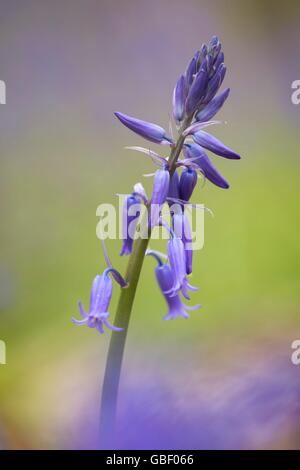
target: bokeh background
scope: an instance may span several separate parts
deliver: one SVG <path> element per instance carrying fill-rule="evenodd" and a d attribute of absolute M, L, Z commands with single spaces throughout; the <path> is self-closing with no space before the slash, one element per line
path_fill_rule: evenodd
<path fill-rule="evenodd" d="M 115 193 L 125 193 L 153 167 L 146 157 L 123 150 L 125 145 L 143 144 L 141 140 L 122 127 L 112 115 L 117 110 L 168 126 L 173 85 L 195 50 L 215 33 L 222 39 L 228 72 L 225 83 L 233 91 L 219 117 L 228 123 L 215 129 L 213 133 L 242 154 L 242 161 L 213 160 L 232 186 L 227 192 L 208 183 L 193 198 L 214 210 L 215 218 L 205 217 L 205 248 L 196 254 L 192 283 L 201 285 L 201 291 L 192 296 L 195 303 L 202 302 L 203 310 L 193 313 L 189 321 L 162 322 L 166 307 L 156 285 L 151 259 L 144 266 L 129 331 L 120 390 L 117 447 L 122 448 L 300 448 L 300 366 L 291 365 L 291 342 L 300 338 L 299 149 L 300 106 L 291 104 L 291 82 L 300 78 L 299 2 L 256 1 L 174 0 L 60 0 L 42 1 L 0 0 L 0 77 L 7 85 L 7 105 L 0 105 L 1 152 L 0 337 L 7 345 L 7 365 L 0 365 L 0 447 L 21 449 L 96 448 L 100 390 L 110 333 L 100 336 L 93 330 L 73 326 L 69 318 L 77 312 L 77 299 L 87 302 L 92 278 L 105 267 L 96 231 L 96 207 L 103 202 L 116 202 Z M 127 261 L 118 257 L 120 241 L 107 243 L 114 264 L 123 271 Z M 111 311 L 113 315 L 118 295 L 116 286 Z M 144 179 L 147 189 L 152 181 Z"/>

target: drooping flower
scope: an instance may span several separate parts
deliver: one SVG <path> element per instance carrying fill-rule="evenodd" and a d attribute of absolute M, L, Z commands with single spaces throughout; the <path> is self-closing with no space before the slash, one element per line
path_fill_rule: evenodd
<path fill-rule="evenodd" d="M 240 159 L 240 155 L 223 144 L 220 140 L 204 131 L 197 131 L 193 136 L 194 141 L 199 145 L 216 154 L 225 158 L 232 159 Z"/>
<path fill-rule="evenodd" d="M 173 288 L 174 292 L 179 292 L 180 290 L 185 298 L 189 299 L 189 290 L 198 290 L 198 288 L 191 286 L 187 279 L 186 264 L 186 258 L 184 246 L 182 239 L 177 237 L 174 232 L 168 242 L 168 258 L 173 272 L 174 278 L 174 283 Z"/>
<path fill-rule="evenodd" d="M 144 121 L 127 115 L 120 112 L 115 112 L 116 117 L 127 127 L 134 132 L 146 139 L 152 142 L 165 145 L 173 145 L 173 139 L 167 135 L 166 131 L 161 127 L 155 124 Z"/>
<path fill-rule="evenodd" d="M 182 301 L 179 294 L 174 292 L 173 288 L 174 282 L 174 274 L 171 268 L 168 264 L 164 264 L 156 253 L 150 250 L 146 254 L 154 256 L 158 263 L 158 265 L 155 269 L 155 273 L 158 284 L 161 291 L 167 303 L 168 307 L 168 313 L 164 316 L 164 320 L 168 320 L 175 319 L 178 317 L 182 317 L 188 320 L 189 315 L 185 310 L 194 310 L 199 309 L 201 305 L 190 306 L 186 306 Z"/>
<path fill-rule="evenodd" d="M 229 188 L 229 184 L 219 172 L 209 159 L 202 147 L 197 144 L 193 143 L 194 144 L 184 144 L 184 153 L 187 158 L 193 159 L 193 161 L 199 168 L 205 177 L 214 184 L 219 187 L 225 189 Z"/>
<path fill-rule="evenodd" d="M 176 236 L 182 240 L 184 246 L 185 254 L 185 266 L 186 274 L 188 275 L 192 273 L 193 250 L 192 247 L 192 234 L 190 225 L 189 220 L 187 216 L 183 210 L 181 213 L 176 213 L 173 217 L 173 229 Z"/>
<path fill-rule="evenodd" d="M 119 256 L 129 255 L 132 251 L 135 230 L 140 216 L 140 199 L 136 195 L 132 194 L 127 197 L 124 202 L 123 209 L 122 232 L 123 245 Z M 135 189 L 141 190 L 140 187 Z"/>
<path fill-rule="evenodd" d="M 79 320 L 72 318 L 73 323 L 80 325 L 85 325 L 91 328 L 96 328 L 99 333 L 104 333 L 104 326 L 114 331 L 122 331 L 122 328 L 115 327 L 108 321 L 109 314 L 108 310 L 111 299 L 113 286 L 112 283 L 112 279 L 108 276 L 112 272 L 114 275 L 114 279 L 119 280 L 120 286 L 125 287 L 126 283 L 118 271 L 113 268 L 107 268 L 102 275 L 97 275 L 94 279 L 91 291 L 89 312 L 86 313 L 81 302 L 78 303 L 80 313 L 83 319 Z"/>

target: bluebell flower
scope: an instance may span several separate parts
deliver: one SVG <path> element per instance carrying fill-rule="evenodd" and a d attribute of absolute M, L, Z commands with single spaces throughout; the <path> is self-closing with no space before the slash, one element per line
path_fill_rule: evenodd
<path fill-rule="evenodd" d="M 179 184 L 180 178 L 178 173 L 176 169 L 175 171 L 171 177 L 170 178 L 168 193 L 168 198 L 177 199 L 179 199 L 180 195 L 179 194 Z"/>
<path fill-rule="evenodd" d="M 202 147 L 197 144 L 193 143 L 194 144 L 184 144 L 184 153 L 187 158 L 193 159 L 193 161 L 199 168 L 205 177 L 214 184 L 219 187 L 225 189 L 229 188 L 229 184 L 219 172 L 209 159 Z"/>
<path fill-rule="evenodd" d="M 217 58 L 221 50 L 221 44 L 218 37 L 217 36 L 213 36 L 208 45 L 208 53 L 211 57 L 214 62 Z"/>
<path fill-rule="evenodd" d="M 199 104 L 200 104 L 201 100 L 205 95 L 208 83 L 208 73 L 204 70 L 200 70 L 196 76 L 190 88 L 186 101 L 185 107 L 187 115 L 192 115 L 196 111 Z"/>
<path fill-rule="evenodd" d="M 173 115 L 176 123 L 178 124 L 183 120 L 185 111 L 186 86 L 185 78 L 183 74 L 177 82 L 174 89 L 173 96 Z"/>
<path fill-rule="evenodd" d="M 224 64 L 224 59 L 225 61 L 224 55 L 225 54 L 221 51 L 218 55 L 214 62 L 211 73 L 212 75 L 212 77 L 219 68 L 221 64 Z"/>
<path fill-rule="evenodd" d="M 170 174 L 167 168 L 163 168 L 156 171 L 154 175 L 153 189 L 152 193 L 151 202 L 151 228 L 158 224 L 161 207 L 165 202 L 168 195 L 170 178 Z"/>
<path fill-rule="evenodd" d="M 192 168 L 186 168 L 181 174 L 180 178 L 179 187 L 179 195 L 180 199 L 181 199 L 188 202 L 189 201 L 192 194 L 197 183 L 198 175 L 197 177 L 197 172 Z"/>
<path fill-rule="evenodd" d="M 221 86 L 225 77 L 226 72 L 226 68 L 224 64 L 222 62 L 218 67 L 214 74 L 210 79 L 208 83 L 205 96 L 203 99 L 203 103 L 207 104 L 208 103 L 212 100 L 217 93 Z"/>
<path fill-rule="evenodd" d="M 199 309 L 202 305 L 187 306 L 182 302 L 178 293 L 174 295 L 169 293 L 172 283 L 174 280 L 172 271 L 169 265 L 163 264 L 162 266 L 158 266 L 155 270 L 156 278 L 159 286 L 161 290 L 168 305 L 169 309 L 167 313 L 164 317 L 165 320 L 172 320 L 181 317 L 188 319 L 189 315 L 185 310 L 194 310 Z"/>
<path fill-rule="evenodd" d="M 122 227 L 122 234 L 123 244 L 121 249 L 120 256 L 129 255 L 132 251 L 133 244 L 134 238 L 133 238 L 140 215 L 140 198 L 134 194 L 127 196 L 124 202 L 123 208 Z M 141 190 L 140 186 L 135 189 Z"/>
<path fill-rule="evenodd" d="M 190 87 L 193 82 L 195 75 L 197 72 L 197 60 L 194 56 L 189 63 L 185 74 L 186 91 L 188 91 Z"/>
<path fill-rule="evenodd" d="M 202 110 L 197 113 L 196 118 L 197 121 L 202 122 L 210 121 L 218 112 L 222 107 L 224 103 L 228 97 L 230 92 L 230 88 L 228 88 L 225 90 L 209 102 Z"/>
<path fill-rule="evenodd" d="M 186 256 L 183 242 L 181 238 L 177 237 L 174 232 L 168 242 L 168 258 L 173 272 L 174 278 L 174 283 L 173 288 L 174 292 L 179 292 L 180 290 L 185 298 L 189 299 L 189 290 L 198 290 L 198 288 L 191 286 L 187 279 L 186 264 Z"/>
<path fill-rule="evenodd" d="M 192 273 L 193 252 L 192 245 L 192 234 L 190 225 L 189 220 L 187 216 L 183 210 L 181 213 L 174 214 L 173 219 L 173 229 L 176 236 L 182 240 L 184 246 L 185 254 L 185 270 L 187 275 Z"/>
<path fill-rule="evenodd" d="M 232 159 L 240 159 L 240 155 L 234 151 L 223 144 L 220 140 L 204 131 L 199 131 L 195 133 L 194 132 L 193 137 L 194 141 L 199 145 L 216 154 L 225 158 Z"/>
<path fill-rule="evenodd" d="M 152 142 L 160 144 L 169 145 L 173 145 L 174 143 L 173 139 L 167 135 L 165 130 L 161 127 L 155 124 L 144 121 L 127 115 L 120 112 L 115 112 L 116 117 L 127 127 L 134 132 L 146 139 Z"/>
<path fill-rule="evenodd" d="M 174 281 L 174 274 L 171 268 L 168 264 L 163 264 L 159 257 L 154 254 L 154 255 L 158 262 L 158 265 L 155 269 L 155 273 L 158 284 L 161 291 L 167 303 L 169 309 L 167 313 L 164 317 L 165 321 L 166 320 L 174 319 L 178 317 L 189 318 L 189 314 L 185 310 L 194 310 L 199 309 L 202 305 L 188 306 L 184 305 L 178 293 L 174 293 L 173 289 Z M 150 251 L 146 254 L 153 255 L 153 252 Z"/>
<path fill-rule="evenodd" d="M 114 278 L 119 282 L 122 287 L 125 287 L 126 283 L 118 271 L 110 267 L 104 271 L 102 275 L 97 275 L 94 279 L 91 291 L 89 312 L 86 313 L 81 302 L 78 303 L 80 313 L 83 319 L 79 320 L 72 318 L 73 322 L 78 325 L 85 325 L 91 328 L 96 328 L 99 333 L 104 333 L 104 326 L 114 331 L 122 331 L 122 329 L 114 326 L 108 321 L 109 314 L 108 310 L 112 295 L 112 279 L 108 276 L 111 272 L 114 274 Z"/>
<path fill-rule="evenodd" d="M 180 178 L 177 170 L 175 170 L 173 174 L 170 178 L 169 188 L 168 191 L 167 200 L 170 210 L 171 216 L 175 213 L 179 211 L 181 211 L 181 207 L 182 205 L 179 201 L 180 197 L 179 192 L 179 184 Z"/>

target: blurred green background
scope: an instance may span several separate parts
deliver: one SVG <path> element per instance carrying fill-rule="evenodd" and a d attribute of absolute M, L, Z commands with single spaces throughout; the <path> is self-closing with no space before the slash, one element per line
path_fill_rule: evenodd
<path fill-rule="evenodd" d="M 195 257 L 193 283 L 201 286 L 201 291 L 193 295 L 193 302 L 203 304 L 203 309 L 192 314 L 189 321 L 162 322 L 166 307 L 156 285 L 151 259 L 145 262 L 135 303 L 126 351 L 120 394 L 121 412 L 126 403 L 122 398 L 124 390 L 134 390 L 138 380 L 147 392 L 162 376 L 165 385 L 181 398 L 177 405 L 183 414 L 191 395 L 195 408 L 203 394 L 212 396 L 207 406 L 213 406 L 215 390 L 234 388 L 234 377 L 254 372 L 260 366 L 259 381 L 264 382 L 269 359 L 273 364 L 280 357 L 292 383 L 299 377 L 300 369 L 290 363 L 291 343 L 300 336 L 299 154 L 299 128 L 300 106 L 291 104 L 291 82 L 300 78 L 299 2 L 249 1 L 245 2 L 157 0 L 151 2 L 130 0 L 112 2 L 100 0 L 0 1 L 0 79 L 5 80 L 7 88 L 7 105 L 0 105 L 1 145 L 1 178 L 0 337 L 7 345 L 7 365 L 0 365 L 0 448 L 62 448 L 85 447 L 78 436 L 78 428 L 92 429 L 97 421 L 99 394 L 110 333 L 100 336 L 93 330 L 73 327 L 69 319 L 77 313 L 77 299 L 87 303 L 92 279 L 104 266 L 100 243 L 96 236 L 96 208 L 100 203 L 117 201 L 115 194 L 128 192 L 136 181 L 142 181 L 149 190 L 152 181 L 142 178 L 141 174 L 151 172 L 152 164 L 144 156 L 123 150 L 125 145 L 142 145 L 142 140 L 122 127 L 113 116 L 115 109 L 168 127 L 172 91 L 177 78 L 196 49 L 216 33 L 222 41 L 228 70 L 225 85 L 231 87 L 231 96 L 219 116 L 227 123 L 212 132 L 242 155 L 242 161 L 234 162 L 214 157 L 214 162 L 232 186 L 225 192 L 207 182 L 203 189 L 198 188 L 192 199 L 211 207 L 216 217 L 205 216 L 205 246 Z M 291 402 L 279 435 L 261 428 L 251 432 L 242 447 L 300 447 L 299 431 Z M 109 241 L 107 246 L 115 266 L 124 271 L 127 259 L 119 259 L 120 241 Z M 159 413 L 159 405 L 150 402 L 144 406 L 153 413 Z M 111 311 L 113 317 L 118 294 L 116 286 Z M 209 391 L 202 378 L 209 377 Z"/>

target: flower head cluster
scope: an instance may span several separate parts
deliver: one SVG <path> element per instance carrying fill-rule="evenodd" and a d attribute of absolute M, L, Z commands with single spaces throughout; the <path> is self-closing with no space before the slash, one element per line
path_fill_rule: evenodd
<path fill-rule="evenodd" d="M 136 184 L 132 193 L 126 197 L 123 209 L 123 243 L 120 255 L 130 255 L 134 245 L 134 235 L 143 204 L 148 210 L 148 234 L 155 226 L 162 225 L 167 228 L 169 235 L 167 246 L 167 254 L 163 256 L 152 250 L 148 250 L 145 254 L 154 256 L 158 263 L 155 272 L 158 285 L 167 303 L 169 309 L 164 319 L 172 319 L 179 316 L 188 318 L 186 311 L 200 306 L 188 307 L 183 304 L 180 295 L 189 300 L 189 291 L 198 290 L 189 283 L 188 276 L 192 274 L 193 268 L 192 233 L 186 211 L 186 207 L 190 200 L 197 184 L 199 174 L 216 186 L 225 189 L 230 185 L 213 164 L 207 152 L 232 160 L 241 158 L 238 154 L 205 130 L 218 122 L 212 120 L 228 98 L 230 90 L 219 91 L 224 79 L 226 71 L 221 43 L 217 37 L 213 37 L 208 45 L 204 44 L 193 56 L 183 74 L 179 78 L 173 91 L 173 116 L 178 134 L 178 138 L 174 139 L 172 129 L 168 132 L 161 126 L 118 112 L 114 113 L 120 122 L 136 134 L 150 142 L 170 147 L 170 157 L 165 157 L 148 148 L 138 147 L 128 147 L 143 153 L 150 157 L 157 168 L 154 175 L 152 194 L 149 199 L 141 183 Z M 108 323 L 108 308 L 112 291 L 112 281 L 108 274 L 113 274 L 116 280 L 120 279 L 120 274 L 110 266 L 102 275 L 95 278 L 92 290 L 89 314 L 85 313 L 80 303 L 80 309 L 83 319 L 75 322 L 97 328 L 102 334 L 104 325 L 112 329 L 119 329 Z M 169 227 L 161 216 L 161 209 L 166 202 L 170 205 L 171 223 Z M 120 285 L 125 288 L 125 280 Z"/>
<path fill-rule="evenodd" d="M 184 141 L 181 150 L 184 158 L 172 162 L 172 150 L 178 145 L 165 129 L 157 125 L 134 118 L 119 112 L 115 113 L 117 117 L 126 127 L 147 140 L 158 144 L 169 145 L 171 149 L 171 155 L 169 159 L 165 158 L 153 151 L 140 147 L 131 148 L 146 153 L 159 168 L 154 174 L 154 180 L 151 200 L 145 202 L 151 210 L 151 215 L 149 223 L 151 228 L 160 224 L 166 225 L 161 218 L 161 207 L 167 201 L 171 209 L 172 221 L 171 227 L 167 227 L 170 237 L 167 246 L 167 262 L 164 264 L 159 254 L 152 250 L 148 250 L 147 254 L 154 255 L 158 262 L 155 272 L 158 284 L 167 302 L 169 309 L 165 319 L 174 318 L 180 316 L 187 318 L 186 308 L 181 301 L 179 295 L 189 299 L 189 290 L 197 290 L 188 282 L 188 277 L 192 272 L 192 264 L 193 258 L 191 229 L 188 218 L 185 212 L 185 207 L 192 195 L 197 183 L 199 173 L 215 185 L 225 189 L 229 187 L 228 183 L 212 163 L 206 152 L 209 151 L 219 156 L 230 159 L 237 159 L 241 157 L 215 137 L 203 130 L 216 122 L 212 120 L 228 98 L 230 90 L 226 89 L 218 94 L 226 73 L 226 68 L 224 64 L 224 56 L 220 41 L 214 36 L 208 45 L 204 45 L 195 54 L 190 61 L 184 74 L 180 76 L 175 86 L 173 94 L 173 116 L 179 133 Z M 129 254 L 132 244 L 126 240 L 125 244 L 127 249 L 122 249 L 122 254 Z M 175 209 L 171 208 L 173 203 L 177 203 Z M 127 223 L 132 222 L 128 216 Z"/>

